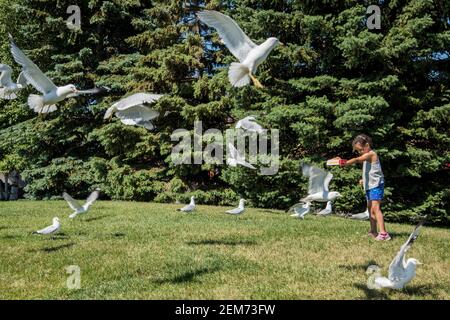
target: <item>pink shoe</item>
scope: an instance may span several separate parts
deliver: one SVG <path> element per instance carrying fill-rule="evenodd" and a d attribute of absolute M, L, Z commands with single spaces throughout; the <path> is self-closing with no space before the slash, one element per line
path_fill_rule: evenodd
<path fill-rule="evenodd" d="M 386 232 L 387 233 L 379 233 L 377 237 L 376 236 L 375 240 L 380 241 L 386 241 L 391 240 L 391 239 L 390 235 Z"/>

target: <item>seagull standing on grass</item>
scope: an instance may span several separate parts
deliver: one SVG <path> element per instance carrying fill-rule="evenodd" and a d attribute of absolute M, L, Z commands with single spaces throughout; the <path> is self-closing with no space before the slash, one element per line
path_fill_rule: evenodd
<path fill-rule="evenodd" d="M 60 222 L 58 217 L 54 217 L 52 221 L 53 222 L 52 225 L 49 226 L 43 229 L 33 232 L 33 234 L 39 234 L 44 235 L 55 234 L 59 232 L 60 230 Z"/>
<path fill-rule="evenodd" d="M 338 192 L 329 192 L 329 184 L 333 177 L 331 173 L 316 167 L 305 164 L 303 164 L 302 169 L 303 175 L 309 177 L 308 196 L 300 200 L 303 202 L 313 202 L 311 201 L 324 202 L 333 201 L 342 195 Z"/>
<path fill-rule="evenodd" d="M 25 77 L 23 72 L 20 73 L 16 83 L 12 81 L 12 71 L 11 67 L 5 64 L 0 64 L 0 99 L 12 100 L 17 98 L 16 93 L 27 86 L 28 83 Z"/>
<path fill-rule="evenodd" d="M 245 211 L 244 204 L 245 200 L 240 198 L 239 205 L 237 208 L 226 211 L 227 214 L 237 215 L 241 214 Z"/>
<path fill-rule="evenodd" d="M 368 209 L 366 209 L 366 211 L 356 214 L 350 215 L 350 217 L 348 218 L 359 220 L 368 220 L 370 215 Z"/>
<path fill-rule="evenodd" d="M 410 258 L 405 261 L 405 255 L 407 251 L 412 245 L 417 238 L 419 234 L 420 229 L 424 223 L 422 220 L 415 228 L 411 234 L 408 239 L 401 247 L 399 251 L 391 263 L 389 267 L 389 271 L 388 278 L 379 276 L 377 275 L 375 278 L 375 288 L 378 289 L 386 288 L 397 289 L 401 289 L 415 277 L 417 265 L 422 264 L 416 259 Z M 377 272 L 379 272 L 379 267 L 375 266 L 371 266 L 376 267 L 371 270 Z"/>
<path fill-rule="evenodd" d="M 137 93 L 120 100 L 113 104 L 106 112 L 104 118 L 105 119 L 111 118 L 114 113 L 124 125 L 131 125 L 140 126 L 150 130 L 154 129 L 154 126 L 151 121 L 159 116 L 159 112 L 147 106 L 148 105 L 153 103 L 160 99 L 163 95 L 144 93 Z"/>
<path fill-rule="evenodd" d="M 57 103 L 71 97 L 75 97 L 82 94 L 96 94 L 104 91 L 106 89 L 95 88 L 90 90 L 80 91 L 72 84 L 60 87 L 58 87 L 33 63 L 19 48 L 15 43 L 11 35 L 9 35 L 11 52 L 15 61 L 22 66 L 22 72 L 28 83 L 32 85 L 37 90 L 43 94 L 43 96 L 32 94 L 28 97 L 28 104 L 31 109 L 38 113 L 49 113 L 57 110 Z"/>
<path fill-rule="evenodd" d="M 281 44 L 278 39 L 273 37 L 269 38 L 260 45 L 256 45 L 242 30 L 234 20 L 228 16 L 216 11 L 209 10 L 205 10 L 197 13 L 197 17 L 204 23 L 210 27 L 216 29 L 224 44 L 239 61 L 239 63 L 235 62 L 231 63 L 228 75 L 230 83 L 236 87 L 241 87 L 249 84 L 251 79 L 257 88 L 263 88 L 260 82 L 256 79 L 255 74 L 259 65 L 266 60 L 271 51 L 275 48 L 276 45 Z"/>
<path fill-rule="evenodd" d="M 228 158 L 227 156 L 226 163 L 232 167 L 236 167 L 237 165 L 241 165 L 248 168 L 252 169 L 256 169 L 253 165 L 245 161 L 245 157 L 239 154 L 238 150 L 235 148 L 233 144 L 229 143 L 228 148 L 230 152 Z"/>
<path fill-rule="evenodd" d="M 264 130 L 261 125 L 259 125 L 256 121 L 256 116 L 248 116 L 243 119 L 238 121 L 236 125 L 236 129 L 238 129 L 240 128 L 246 131 L 253 132 L 255 132 L 259 134 L 263 132 Z"/>
<path fill-rule="evenodd" d="M 68 193 L 64 192 L 63 197 L 69 205 L 72 210 L 74 210 L 74 211 L 70 216 L 69 214 L 69 218 L 73 218 L 80 214 L 88 212 L 88 211 L 90 207 L 98 198 L 100 193 L 100 189 L 96 189 L 95 191 L 90 194 L 86 201 L 84 205 L 82 205 L 77 201 L 71 197 Z"/>
<path fill-rule="evenodd" d="M 326 208 L 325 208 L 316 214 L 322 216 L 330 215 L 332 212 L 332 202 L 330 201 L 328 201 L 326 205 Z"/>
<path fill-rule="evenodd" d="M 177 209 L 177 211 L 188 212 L 190 212 L 194 210 L 196 206 L 195 203 L 195 199 L 194 201 L 195 197 L 193 196 L 191 196 L 191 199 L 189 204 L 180 209 Z"/>
<path fill-rule="evenodd" d="M 299 203 L 293 206 L 287 210 L 287 212 L 294 211 L 294 214 L 290 215 L 293 217 L 304 219 L 304 216 L 310 212 L 311 202 L 307 202 L 305 203 Z"/>

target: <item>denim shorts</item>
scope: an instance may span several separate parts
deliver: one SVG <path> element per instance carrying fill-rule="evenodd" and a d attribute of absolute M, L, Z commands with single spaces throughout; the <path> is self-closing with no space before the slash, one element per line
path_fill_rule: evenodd
<path fill-rule="evenodd" d="M 378 200 L 382 200 L 384 196 L 384 184 L 381 184 L 377 187 L 373 188 L 366 191 L 366 197 L 367 201 Z"/>

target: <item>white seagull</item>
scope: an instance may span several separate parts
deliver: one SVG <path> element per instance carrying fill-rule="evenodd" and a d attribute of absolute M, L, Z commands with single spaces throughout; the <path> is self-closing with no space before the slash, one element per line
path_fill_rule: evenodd
<path fill-rule="evenodd" d="M 397 289 L 401 289 L 415 277 L 417 265 L 422 264 L 416 259 L 410 258 L 405 261 L 405 255 L 407 251 L 418 237 L 420 229 L 425 221 L 421 221 L 415 228 L 411 234 L 408 239 L 401 247 L 399 251 L 391 263 L 389 267 L 389 271 L 388 278 L 379 276 L 375 276 L 375 288 L 379 289 L 386 288 Z"/>
<path fill-rule="evenodd" d="M 334 201 L 336 198 L 342 195 L 338 192 L 329 192 L 329 184 L 333 177 L 331 173 L 316 167 L 305 164 L 303 164 L 302 169 L 303 175 L 309 177 L 308 196 L 300 200 L 303 202 L 309 202 L 313 201 L 322 202 Z"/>
<path fill-rule="evenodd" d="M 188 212 L 190 212 L 194 210 L 196 206 L 195 203 L 195 199 L 194 201 L 195 197 L 193 196 L 191 196 L 191 199 L 189 204 L 180 209 L 177 209 L 177 211 Z"/>
<path fill-rule="evenodd" d="M 28 97 L 28 104 L 31 109 L 38 113 L 48 113 L 57 110 L 57 103 L 71 97 L 75 97 L 82 94 L 94 94 L 103 91 L 103 89 L 94 88 L 94 89 L 82 91 L 78 90 L 73 84 L 65 85 L 67 86 L 58 87 L 32 62 L 19 48 L 15 43 L 11 35 L 9 35 L 10 40 L 11 52 L 15 61 L 22 66 L 22 72 L 28 83 L 32 85 L 37 90 L 43 94 L 43 96 L 32 94 Z"/>
<path fill-rule="evenodd" d="M 237 149 L 235 148 L 233 144 L 229 143 L 228 145 L 229 153 L 227 158 L 226 161 L 227 164 L 233 167 L 236 167 L 237 165 L 241 165 L 248 168 L 252 169 L 256 169 L 253 165 L 245 161 L 245 157 L 239 154 Z"/>
<path fill-rule="evenodd" d="M 60 222 L 58 217 L 54 217 L 52 221 L 52 225 L 49 226 L 40 230 L 33 232 L 33 234 L 43 234 L 41 235 L 55 234 L 59 232 L 60 230 Z"/>
<path fill-rule="evenodd" d="M 0 64 L 0 99 L 4 99 L 9 100 L 16 99 L 17 97 L 16 93 L 27 86 L 28 83 L 25 77 L 23 72 L 20 73 L 18 77 L 17 82 L 12 81 L 12 68 L 5 64 Z"/>
<path fill-rule="evenodd" d="M 368 209 L 366 209 L 366 211 L 356 214 L 350 215 L 350 217 L 348 218 L 359 220 L 368 220 L 370 215 Z"/>
<path fill-rule="evenodd" d="M 69 205 L 72 210 L 74 210 L 74 211 L 70 216 L 69 214 L 69 218 L 73 218 L 80 214 L 88 212 L 88 211 L 90 207 L 98 198 L 100 193 L 100 189 L 96 189 L 95 191 L 90 194 L 86 201 L 84 205 L 82 205 L 76 200 L 72 198 L 69 194 L 65 192 L 63 193 L 63 197 Z"/>
<path fill-rule="evenodd" d="M 159 116 L 159 112 L 146 106 L 159 100 L 163 95 L 144 93 L 137 93 L 120 100 L 114 103 L 106 112 L 104 118 L 105 119 L 111 118 L 114 113 L 124 125 L 131 125 L 140 126 L 150 130 L 154 129 L 154 126 L 151 121 L 152 120 Z"/>
<path fill-rule="evenodd" d="M 330 215 L 332 212 L 332 202 L 330 201 L 328 201 L 325 208 L 316 214 L 319 215 L 323 216 Z"/>
<path fill-rule="evenodd" d="M 228 75 L 230 83 L 236 87 L 241 87 L 249 84 L 251 79 L 257 87 L 262 88 L 261 83 L 257 80 L 255 76 L 258 66 L 265 61 L 270 53 L 280 42 L 277 38 L 273 37 L 269 38 L 260 45 L 256 45 L 242 30 L 234 20 L 228 16 L 216 11 L 210 10 L 206 10 L 197 13 L 197 17 L 204 23 L 210 27 L 216 29 L 223 42 L 230 51 L 239 61 L 239 63 L 235 62 L 231 63 Z"/>
<path fill-rule="evenodd" d="M 304 219 L 304 216 L 310 212 L 311 202 L 307 202 L 305 203 L 300 203 L 296 204 L 287 210 L 287 212 L 288 212 L 292 210 L 295 212 L 290 216 Z"/>
<path fill-rule="evenodd" d="M 238 121 L 236 125 L 236 129 L 240 128 L 246 131 L 253 132 L 255 132 L 259 134 L 263 132 L 264 130 L 261 125 L 259 125 L 256 121 L 256 116 L 248 116 Z"/>
<path fill-rule="evenodd" d="M 237 208 L 226 211 L 227 214 L 237 215 L 241 214 L 245 211 L 244 204 L 245 200 L 240 198 L 239 205 Z"/>

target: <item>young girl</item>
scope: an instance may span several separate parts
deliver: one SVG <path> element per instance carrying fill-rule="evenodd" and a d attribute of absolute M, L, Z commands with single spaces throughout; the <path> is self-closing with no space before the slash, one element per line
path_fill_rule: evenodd
<path fill-rule="evenodd" d="M 382 172 L 381 165 L 379 158 L 375 151 L 372 150 L 372 141 L 370 137 L 364 134 L 360 134 L 352 141 L 353 150 L 358 152 L 360 156 L 349 160 L 340 160 L 340 166 L 348 166 L 357 163 L 363 163 L 363 179 L 359 181 L 364 187 L 366 193 L 367 205 L 370 215 L 370 225 L 371 229 L 369 235 L 380 241 L 385 241 L 391 239 L 390 235 L 386 232 L 383 215 L 380 207 L 384 194 L 384 176 Z M 380 232 L 377 234 L 377 223 Z"/>

